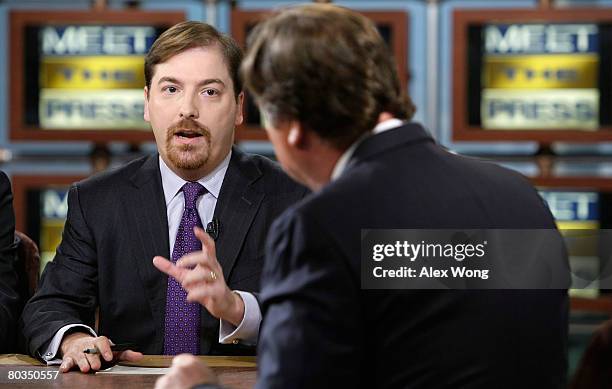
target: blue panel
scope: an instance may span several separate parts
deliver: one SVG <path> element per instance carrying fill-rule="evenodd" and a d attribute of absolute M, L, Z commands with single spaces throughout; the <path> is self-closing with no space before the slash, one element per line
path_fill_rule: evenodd
<path fill-rule="evenodd" d="M 231 30 L 231 22 L 230 24 L 231 16 L 231 9 L 229 1 L 222 1 L 218 3 L 217 14 L 217 29 L 222 32 L 226 34 L 230 34 Z"/>

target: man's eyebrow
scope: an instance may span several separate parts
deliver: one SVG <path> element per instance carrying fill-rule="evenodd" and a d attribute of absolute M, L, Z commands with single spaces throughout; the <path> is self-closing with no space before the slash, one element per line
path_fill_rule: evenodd
<path fill-rule="evenodd" d="M 225 86 L 225 83 L 221 80 L 217 78 L 212 78 L 210 79 L 205 79 L 201 81 L 197 84 L 199 87 L 211 84 L 217 83 L 223 85 L 221 86 Z M 179 79 L 173 77 L 165 76 L 166 77 L 162 77 L 158 80 L 158 84 L 160 84 L 164 82 L 167 82 L 182 85 L 182 82 L 178 80 Z"/>
<path fill-rule="evenodd" d="M 198 83 L 198 86 L 203 86 L 215 83 L 222 84 L 220 85 L 225 86 L 225 84 L 222 80 L 214 78 L 210 79 L 207 79 L 203 80 Z"/>
<path fill-rule="evenodd" d="M 160 84 L 164 82 L 166 82 L 178 84 L 182 84 L 179 80 L 173 77 L 172 77 L 164 76 L 166 77 L 162 77 L 158 80 L 158 84 Z"/>

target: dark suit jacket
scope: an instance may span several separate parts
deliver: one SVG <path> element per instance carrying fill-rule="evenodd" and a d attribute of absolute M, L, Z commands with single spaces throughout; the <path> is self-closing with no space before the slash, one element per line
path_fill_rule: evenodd
<path fill-rule="evenodd" d="M 167 277 L 152 265 L 153 256 L 161 255 L 169 259 L 168 223 L 159 167 L 158 156 L 154 155 L 136 160 L 119 169 L 98 174 L 71 187 L 68 199 L 69 210 L 62 240 L 54 260 L 47 265 L 41 279 L 40 289 L 28 303 L 23 314 L 24 331 L 30 352 L 34 355 L 47 345 L 57 331 L 67 323 L 84 323 L 94 328 L 95 306 L 99 306 L 99 334 L 107 336 L 115 342 L 131 342 L 137 345 L 136 349 L 147 354 L 162 354 Z M 305 189 L 291 180 L 274 164 L 265 158 L 247 155 L 234 148 L 213 216 L 220 221 L 220 233 L 216 243 L 217 255 L 229 288 L 258 292 L 264 254 L 265 239 L 270 223 L 286 208 L 305 195 Z M 219 322 L 202 307 L 201 354 L 236 354 L 253 353 L 254 349 L 239 345 L 222 345 L 218 343 Z"/>
<path fill-rule="evenodd" d="M 361 290 L 361 229 L 556 228 L 546 206 L 531 185 L 522 176 L 493 164 L 451 154 L 435 144 L 422 127 L 416 124 L 408 125 L 370 137 L 357 148 L 345 172 L 339 179 L 288 210 L 273 224 L 269 236 L 260 297 L 264 315 L 258 347 L 259 372 L 257 388 L 336 388 L 340 387 L 397 388 L 560 388 L 565 386 L 568 300 L 566 290 L 493 290 Z"/>
<path fill-rule="evenodd" d="M 15 222 L 12 204 L 12 194 L 9 180 L 5 173 L 0 172 L 0 353 L 10 353 L 15 352 L 15 345 L 17 322 L 19 316 L 20 306 L 20 299 L 17 292 L 18 280 L 15 268 L 16 245 L 14 236 Z"/>

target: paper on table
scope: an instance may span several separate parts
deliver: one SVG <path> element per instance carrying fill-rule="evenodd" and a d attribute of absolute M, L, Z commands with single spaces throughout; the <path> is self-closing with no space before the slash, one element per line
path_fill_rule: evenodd
<path fill-rule="evenodd" d="M 169 370 L 169 368 L 156 368 L 138 367 L 128 366 L 116 365 L 108 369 L 96 372 L 96 374 L 107 374 L 130 375 L 161 375 L 166 374 Z"/>

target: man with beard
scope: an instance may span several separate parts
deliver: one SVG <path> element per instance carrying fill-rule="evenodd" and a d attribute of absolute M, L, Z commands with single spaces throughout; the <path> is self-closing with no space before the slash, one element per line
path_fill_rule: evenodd
<path fill-rule="evenodd" d="M 102 362 L 139 359 L 142 354 L 176 354 L 184 352 L 221 355 L 254 353 L 261 314 L 254 293 L 258 290 L 266 234 L 271 221 L 286 208 L 305 195 L 306 190 L 292 181 L 275 165 L 265 158 L 247 155 L 232 147 L 235 127 L 242 122 L 243 93 L 238 71 L 242 56 L 241 50 L 232 39 L 219 33 L 209 25 L 197 22 L 182 22 L 163 33 L 153 45 L 145 60 L 145 120 L 151 123 L 159 154 L 138 159 L 120 168 L 97 175 L 71 186 L 68 199 L 69 209 L 63 237 L 53 261 L 48 264 L 42 276 L 40 289 L 26 307 L 22 318 L 30 353 L 51 363 L 61 363 L 61 372 L 77 367 L 83 372 L 100 369 Z M 188 253 L 206 258 L 206 264 L 183 267 L 184 278 L 179 282 L 153 267 L 164 269 Z M 131 343 L 130 351 L 116 351 L 111 349 L 113 343 Z M 201 229 L 208 224 L 212 237 Z"/>

